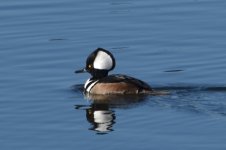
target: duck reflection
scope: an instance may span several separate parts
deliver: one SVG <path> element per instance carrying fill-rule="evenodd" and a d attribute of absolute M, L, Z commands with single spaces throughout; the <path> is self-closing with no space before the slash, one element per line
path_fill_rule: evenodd
<path fill-rule="evenodd" d="M 89 123 L 90 122 L 92 126 L 90 129 L 91 130 L 97 131 L 97 133 L 101 133 L 103 134 L 114 130 L 112 128 L 115 121 L 115 115 L 113 110 L 110 110 L 109 106 L 106 104 L 97 104 L 93 103 L 90 108 L 86 109 L 86 117 Z"/>
<path fill-rule="evenodd" d="M 90 101 L 91 104 L 87 107 L 87 106 L 76 105 L 76 109 L 81 109 L 81 108 L 85 109 L 87 121 L 91 124 L 92 127 L 88 129 L 98 132 L 96 133 L 99 134 L 105 134 L 114 131 L 113 126 L 116 122 L 116 117 L 114 109 L 117 108 L 123 108 L 121 109 L 132 107 L 132 106 L 144 101 L 147 97 L 144 95 L 139 95 L 141 96 L 135 95 L 129 95 L 125 96 L 119 95 L 93 95 L 86 93 L 84 93 L 85 98 Z"/>

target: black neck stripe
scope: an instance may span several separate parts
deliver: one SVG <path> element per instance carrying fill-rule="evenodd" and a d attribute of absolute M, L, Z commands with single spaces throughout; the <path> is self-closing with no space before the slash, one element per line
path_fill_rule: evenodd
<path fill-rule="evenodd" d="M 91 80 L 90 83 L 88 83 L 85 89 L 87 91 L 88 88 L 89 88 L 90 86 L 93 86 L 89 90 L 88 92 L 98 83 L 98 80 Z M 91 84 L 95 83 L 94 85 Z M 95 82 L 96 82 L 96 83 Z"/>

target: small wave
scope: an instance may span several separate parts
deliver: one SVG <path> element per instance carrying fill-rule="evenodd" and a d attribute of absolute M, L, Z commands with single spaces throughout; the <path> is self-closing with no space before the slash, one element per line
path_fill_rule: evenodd
<path fill-rule="evenodd" d="M 183 90 L 183 91 L 185 90 L 189 92 L 190 91 L 198 91 L 196 92 L 200 91 L 221 92 L 226 92 L 226 86 L 213 86 L 193 85 L 174 85 L 176 86 L 172 85 L 174 86 L 165 86 L 157 87 L 154 89 L 159 90 L 164 90 L 173 91 L 171 90 L 175 91 L 179 91 Z"/>

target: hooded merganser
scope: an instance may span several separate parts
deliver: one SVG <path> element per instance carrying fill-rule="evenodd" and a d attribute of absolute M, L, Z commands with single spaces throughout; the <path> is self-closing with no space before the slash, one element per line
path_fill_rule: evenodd
<path fill-rule="evenodd" d="M 93 76 L 87 80 L 84 86 L 84 89 L 86 93 L 93 94 L 155 94 L 154 90 L 146 83 L 140 80 L 126 75 L 116 74 L 112 75 L 108 75 L 108 72 L 114 69 L 115 65 L 115 59 L 113 55 L 108 51 L 102 48 L 97 48 L 96 50 L 91 53 L 88 57 L 86 61 L 86 67 L 83 69 L 75 71 L 75 73 L 80 73 L 87 72 L 89 73 Z"/>

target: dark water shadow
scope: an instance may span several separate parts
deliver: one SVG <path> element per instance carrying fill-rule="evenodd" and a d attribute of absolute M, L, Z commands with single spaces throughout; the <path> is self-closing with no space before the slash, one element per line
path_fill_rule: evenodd
<path fill-rule="evenodd" d="M 63 41 L 67 40 L 69 39 L 61 38 L 52 38 L 47 41 L 52 42 Z"/>

